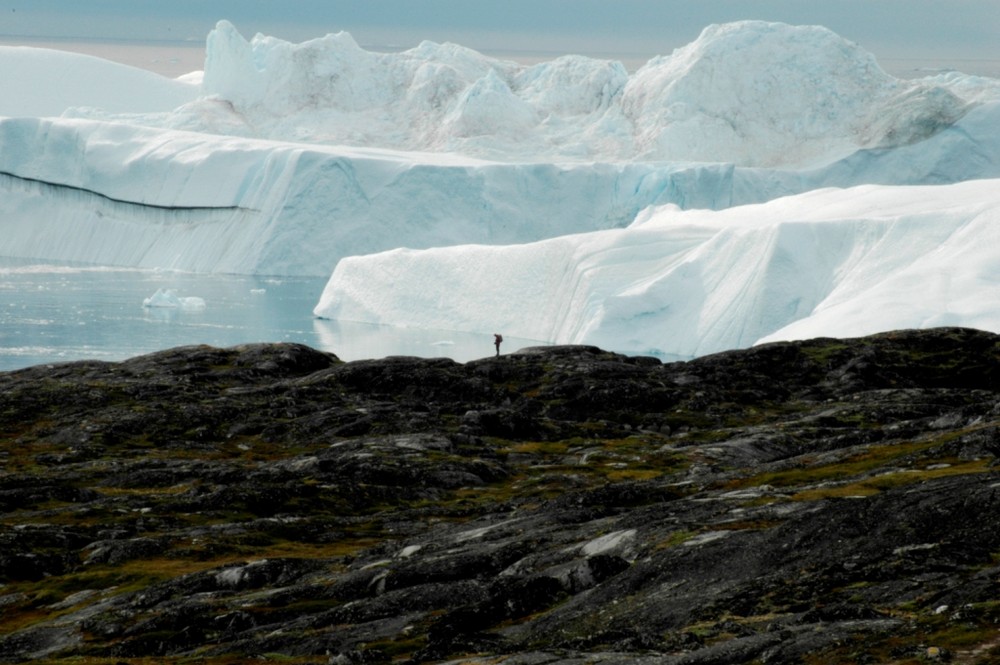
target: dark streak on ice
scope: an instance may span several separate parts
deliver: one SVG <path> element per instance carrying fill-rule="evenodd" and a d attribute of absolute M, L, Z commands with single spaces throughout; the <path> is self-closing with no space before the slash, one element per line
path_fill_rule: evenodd
<path fill-rule="evenodd" d="M 238 206 L 171 206 L 121 199 L 109 196 L 100 192 L 86 188 L 62 183 L 58 183 L 20 175 L 6 171 L 0 171 L 0 176 L 8 177 L 19 181 L 51 187 L 58 189 L 74 191 L 92 195 L 110 202 L 168 211 L 222 211 L 226 210 L 250 212 L 259 212 L 259 210 Z"/>

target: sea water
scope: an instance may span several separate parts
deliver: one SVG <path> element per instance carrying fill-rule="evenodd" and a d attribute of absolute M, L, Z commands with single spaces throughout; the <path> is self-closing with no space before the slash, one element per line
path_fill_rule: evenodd
<path fill-rule="evenodd" d="M 333 353 L 344 360 L 404 355 L 423 357 L 449 357 L 461 362 L 494 355 L 493 335 L 434 330 L 421 330 L 315 318 L 311 313 L 327 281 L 323 278 L 201 274 L 95 266 L 40 263 L 0 258 L 0 371 L 85 359 L 115 361 L 173 347 L 203 344 L 220 347 L 259 342 L 295 342 Z M 171 290 L 178 300 L 200 299 L 204 306 L 148 307 L 143 303 L 159 290 Z M 503 353 L 542 342 L 504 335 Z"/>

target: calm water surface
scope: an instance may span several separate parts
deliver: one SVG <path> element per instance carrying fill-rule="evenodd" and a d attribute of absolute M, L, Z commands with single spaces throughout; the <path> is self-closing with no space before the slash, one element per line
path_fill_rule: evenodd
<path fill-rule="evenodd" d="M 204 344 L 223 347 L 255 342 L 296 342 L 334 353 L 345 360 L 402 355 L 452 358 L 461 362 L 494 354 L 491 335 L 412 329 L 315 319 L 311 313 L 326 283 L 326 278 L 265 277 L 238 275 L 214 275 L 27 262 L 0 258 L 0 371 L 81 359 L 117 360 L 177 346 Z M 170 289 L 180 298 L 201 298 L 204 307 L 153 308 L 143 305 L 158 289 Z M 504 353 L 540 342 L 505 336 Z"/>

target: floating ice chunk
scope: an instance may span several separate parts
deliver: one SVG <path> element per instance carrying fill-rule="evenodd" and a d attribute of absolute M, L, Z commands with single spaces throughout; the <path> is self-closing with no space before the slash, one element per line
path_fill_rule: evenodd
<path fill-rule="evenodd" d="M 206 305 L 204 299 L 195 296 L 183 297 L 178 297 L 173 289 L 158 289 L 151 297 L 144 299 L 143 306 L 147 308 L 170 308 L 190 310 L 203 309 Z"/>

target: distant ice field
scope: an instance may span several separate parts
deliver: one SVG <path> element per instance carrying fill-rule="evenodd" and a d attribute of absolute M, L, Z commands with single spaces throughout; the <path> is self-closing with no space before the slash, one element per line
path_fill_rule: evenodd
<path fill-rule="evenodd" d="M 58 50 L 94 56 L 114 62 L 150 71 L 169 78 L 175 78 L 204 68 L 205 50 L 204 43 L 180 42 L 158 42 L 154 43 L 133 41 L 105 40 L 81 40 L 34 38 L 22 38 L 0 37 L 0 46 L 25 46 Z"/>

